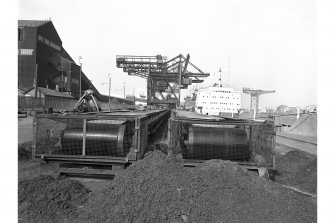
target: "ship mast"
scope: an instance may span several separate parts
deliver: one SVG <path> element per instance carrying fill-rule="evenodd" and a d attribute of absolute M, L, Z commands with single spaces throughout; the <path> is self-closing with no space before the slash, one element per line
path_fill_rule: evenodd
<path fill-rule="evenodd" d="M 222 87 L 222 80 L 221 67 L 220 67 L 219 71 L 220 75 L 219 82 L 220 85 L 218 86 Z"/>
<path fill-rule="evenodd" d="M 230 65 L 230 57 L 228 60 L 228 76 L 227 87 L 229 87 L 229 83 L 230 73 L 231 66 Z"/>

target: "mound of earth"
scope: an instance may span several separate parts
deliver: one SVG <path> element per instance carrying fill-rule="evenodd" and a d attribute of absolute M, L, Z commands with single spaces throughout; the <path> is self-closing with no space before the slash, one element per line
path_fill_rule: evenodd
<path fill-rule="evenodd" d="M 56 179 L 47 175 L 41 175 L 39 177 L 19 182 L 18 189 L 19 219 L 23 222 L 72 222 L 71 219 L 78 217 L 78 206 L 82 205 L 86 201 L 88 193 L 91 191 L 78 181 L 67 179 Z"/>
<path fill-rule="evenodd" d="M 286 185 L 295 187 L 303 191 L 306 191 L 312 193 L 317 193 L 317 157 L 301 151 L 291 151 L 280 157 L 276 161 L 276 167 L 278 171 L 279 176 L 276 176 L 276 181 Z"/>
<path fill-rule="evenodd" d="M 89 199 L 77 222 L 237 222 L 316 222 L 316 206 L 308 201 L 304 197 L 269 180 L 258 176 L 233 162 L 218 160 L 210 160 L 195 168 L 185 168 L 180 161 L 166 155 L 159 151 L 148 152 L 145 158 L 135 163 L 112 181 L 110 186 L 105 189 L 102 193 Z"/>
<path fill-rule="evenodd" d="M 31 159 L 31 148 L 32 142 L 27 142 L 25 143 L 19 144 L 18 147 L 18 159 L 21 160 L 27 160 Z"/>

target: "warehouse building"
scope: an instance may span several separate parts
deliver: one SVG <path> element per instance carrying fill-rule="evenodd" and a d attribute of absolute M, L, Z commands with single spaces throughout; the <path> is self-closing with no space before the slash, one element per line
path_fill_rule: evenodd
<path fill-rule="evenodd" d="M 19 20 L 18 23 L 18 87 L 23 90 L 27 91 L 34 87 L 35 82 L 35 78 L 37 75 L 37 86 L 40 87 L 48 88 L 62 92 L 69 92 L 73 97 L 78 98 L 79 96 L 79 77 L 80 67 L 75 63 L 62 46 L 62 42 L 52 22 L 51 21 Z M 84 90 L 88 84 L 83 80 Z"/>
<path fill-rule="evenodd" d="M 91 89 L 95 92 L 98 99 L 102 102 L 108 102 L 108 96 L 101 95 L 84 73 L 62 46 L 62 41 L 55 28 L 51 20 L 18 20 L 18 89 L 22 92 L 28 92 L 35 87 L 35 77 L 37 77 L 37 87 L 53 90 L 71 95 L 71 98 L 78 99 L 86 89 Z M 121 103 L 131 104 L 131 102 L 125 99 L 118 98 L 117 101 Z M 81 74 L 81 95 L 80 92 L 80 80 L 79 82 L 80 72 Z"/>

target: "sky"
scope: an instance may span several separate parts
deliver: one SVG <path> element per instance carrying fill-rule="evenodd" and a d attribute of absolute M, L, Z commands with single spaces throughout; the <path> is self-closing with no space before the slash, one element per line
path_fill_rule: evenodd
<path fill-rule="evenodd" d="M 207 87 L 217 82 L 220 66 L 222 71 L 224 86 L 230 86 L 239 91 L 244 87 L 266 90 L 275 90 L 275 93 L 260 96 L 260 108 L 268 107 L 273 108 L 283 104 L 290 106 L 304 106 L 316 104 L 317 93 L 316 20 L 316 0 L 229 0 L 183 1 L 173 0 L 165 1 L 143 0 L 139 1 L 83 0 L 19 0 L 18 19 L 31 19 L 42 20 L 51 19 L 63 43 L 63 46 L 76 62 L 81 55 L 84 72 L 101 93 L 108 94 L 108 83 L 108 72 L 112 75 L 111 94 L 123 96 L 123 83 L 125 83 L 126 94 L 146 92 L 146 81 L 142 78 L 129 76 L 116 66 L 116 55 L 127 55 L 150 56 L 160 54 L 171 58 L 180 54 L 190 54 L 190 61 L 202 70 L 211 74 L 204 82 L 196 87 Z M 249 108 L 250 95 L 242 94 L 242 108 Z M 189 90 L 184 90 L 182 97 L 191 94 L 192 85 Z"/>

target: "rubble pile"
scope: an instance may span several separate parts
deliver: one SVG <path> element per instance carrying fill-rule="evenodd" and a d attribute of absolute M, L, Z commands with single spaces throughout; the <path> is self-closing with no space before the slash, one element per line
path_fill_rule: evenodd
<path fill-rule="evenodd" d="M 71 222 L 73 221 L 68 219 L 78 218 L 78 207 L 84 203 L 90 190 L 84 187 L 84 185 L 77 181 L 68 179 L 56 179 L 48 175 L 40 175 L 42 176 L 28 180 L 19 181 L 18 190 L 19 218 L 19 222 Z"/>
<path fill-rule="evenodd" d="M 317 157 L 301 151 L 290 151 L 276 160 L 276 167 L 278 170 L 278 176 L 276 176 L 276 181 L 283 184 L 290 186 L 296 187 L 301 190 L 311 193 L 317 193 Z"/>
<path fill-rule="evenodd" d="M 81 213 L 77 222 L 236 222 L 316 222 L 316 206 L 310 203 L 306 198 L 267 179 L 261 178 L 235 163 L 229 161 L 215 160 L 208 161 L 195 168 L 184 168 L 180 160 L 170 157 L 159 151 L 152 151 L 145 158 L 135 163 L 122 174 L 118 175 L 102 193 L 90 197 L 89 201 L 85 203 L 85 210 Z"/>

